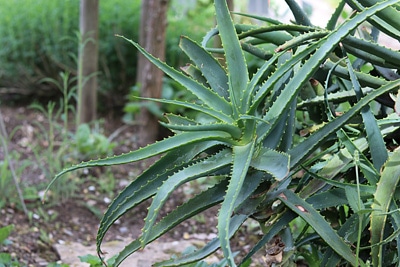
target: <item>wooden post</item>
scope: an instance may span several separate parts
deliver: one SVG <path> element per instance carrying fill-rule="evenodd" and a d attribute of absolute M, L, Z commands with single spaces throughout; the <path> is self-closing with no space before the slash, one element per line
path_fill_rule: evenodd
<path fill-rule="evenodd" d="M 78 80 L 78 96 L 77 119 L 77 125 L 95 120 L 96 119 L 97 101 L 97 90 L 98 84 L 97 80 L 98 64 L 98 24 L 99 0 L 80 0 L 80 27 L 81 41 L 79 45 L 79 58 L 78 71 L 79 75 Z"/>
<path fill-rule="evenodd" d="M 162 60 L 165 60 L 165 44 L 167 21 L 166 16 L 169 0 L 147 0 L 142 2 L 139 41 L 140 45 L 147 51 L 156 57 Z M 137 82 L 140 87 L 141 97 L 161 98 L 162 86 L 163 72 L 160 70 L 139 53 L 138 62 Z M 154 142 L 157 138 L 159 126 L 158 119 L 154 116 L 146 109 L 143 107 L 138 117 L 139 129 L 138 134 L 139 144 L 144 145 Z"/>

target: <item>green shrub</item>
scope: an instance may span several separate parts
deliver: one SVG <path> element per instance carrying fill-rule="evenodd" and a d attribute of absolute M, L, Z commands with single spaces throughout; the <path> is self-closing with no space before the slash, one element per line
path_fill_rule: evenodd
<path fill-rule="evenodd" d="M 335 266 L 349 264 L 353 266 L 389 266 L 398 261 L 400 236 L 399 202 L 397 186 L 400 179 L 398 164 L 400 151 L 391 152 L 384 139 L 400 127 L 400 117 L 382 105 L 376 115 L 369 106 L 377 106 L 389 93 L 396 92 L 400 86 L 398 75 L 393 69 L 400 69 L 400 53 L 381 46 L 364 38 L 375 40 L 376 29 L 372 30 L 370 36 L 354 35 L 359 26 L 366 21 L 390 35 L 395 40 L 400 40 L 398 14 L 398 0 L 383 1 L 351 0 L 342 1 L 325 29 L 313 27 L 295 1 L 287 0 L 296 19 L 296 24 L 285 24 L 264 17 L 265 26 L 233 24 L 225 0 L 214 0 L 218 27 L 208 32 L 201 46 L 187 37 L 181 37 L 180 47 L 192 61 L 192 65 L 180 72 L 153 57 L 135 42 L 128 40 L 153 63 L 197 97 L 196 101 L 157 99 L 153 101 L 191 109 L 194 113 L 166 114 L 167 122 L 160 123 L 174 132 L 173 136 L 129 153 L 81 163 L 60 172 L 54 180 L 71 171 L 87 167 L 123 164 L 142 160 L 159 155 L 163 156 L 130 183 L 112 202 L 101 221 L 97 237 L 98 255 L 102 255 L 101 244 L 110 227 L 123 215 L 152 198 L 141 235 L 116 255 L 115 263 L 116 267 L 128 256 L 168 232 L 177 225 L 211 207 L 220 206 L 217 223 L 218 237 L 203 247 L 184 256 L 155 264 L 155 266 L 179 266 L 200 261 L 220 248 L 229 266 L 244 265 L 258 251 L 265 252 L 265 247 L 276 235 L 282 240 L 280 264 L 292 265 L 307 258 L 312 266 Z M 230 242 L 234 234 L 248 220 L 258 221 L 264 235 L 246 256 L 237 259 L 232 251 Z M 205 189 L 162 217 L 160 212 L 173 192 L 182 185 L 194 180 L 218 178 L 218 183 Z M 254 74 L 249 74 L 244 51 L 266 60 Z M 351 4 L 358 12 L 338 26 L 337 21 L 346 3 Z M 208 48 L 207 42 L 217 34 L 222 38 L 223 49 Z M 375 72 L 368 73 L 359 71 L 366 64 L 372 65 Z M 259 47 L 265 43 L 270 44 L 270 51 Z M 225 58 L 224 67 L 216 58 Z M 299 217 L 303 223 L 293 221 Z M 221 54 L 215 57 L 210 51 Z"/>

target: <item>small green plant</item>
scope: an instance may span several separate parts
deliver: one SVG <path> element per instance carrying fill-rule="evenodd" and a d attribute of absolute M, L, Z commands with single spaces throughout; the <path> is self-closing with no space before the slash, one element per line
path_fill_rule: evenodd
<path fill-rule="evenodd" d="M 39 131 L 35 133 L 37 142 L 29 145 L 34 155 L 37 164 L 46 178 L 50 180 L 58 168 L 63 168 L 70 159 L 68 156 L 70 147 L 69 146 L 70 138 L 64 128 L 58 123 L 63 109 L 61 108 L 56 111 L 56 104 L 53 102 L 49 102 L 46 110 L 41 104 L 32 104 L 31 108 L 40 111 L 45 117 L 47 121 L 44 123 L 37 121 L 33 122 Z M 57 184 L 54 188 L 53 196 L 58 200 L 64 200 L 70 197 L 76 189 L 76 185 L 73 180 L 69 179 L 69 180 Z M 61 133 L 60 138 L 58 138 L 58 133 Z"/>
<path fill-rule="evenodd" d="M 47 178 L 51 178 L 55 175 L 55 171 L 66 166 L 71 160 L 86 160 L 90 158 L 99 156 L 103 157 L 111 155 L 115 143 L 111 142 L 108 138 L 101 133 L 99 127 L 92 130 L 88 124 L 80 124 L 74 134 L 68 129 L 71 125 L 70 117 L 75 113 L 75 108 L 71 103 L 76 95 L 76 79 L 67 73 L 60 73 L 60 78 L 61 82 L 50 78 L 43 79 L 42 82 L 52 84 L 62 92 L 62 97 L 58 105 L 54 102 L 49 102 L 46 108 L 39 104 L 32 104 L 30 107 L 38 111 L 47 118 L 45 122 L 34 122 L 39 130 L 37 137 L 38 143 L 30 146 L 40 167 Z M 64 182 L 58 183 L 52 192 L 55 199 L 66 199 L 72 196 L 77 188 L 76 180 L 72 179 Z M 39 164 L 42 160 L 47 164 Z M 41 144 L 46 144 L 45 148 Z"/>
<path fill-rule="evenodd" d="M 399 53 L 352 35 L 366 19 L 379 26 L 386 25 L 385 32 L 399 41 L 398 21 L 393 21 L 393 13 L 398 16 L 397 5 L 399 0 L 390 0 L 369 5 L 362 1 L 342 1 L 325 30 L 313 27 L 295 1 L 287 1 L 296 19 L 296 24 L 285 24 L 263 17 L 268 26 L 234 25 L 224 0 L 214 0 L 218 28 L 208 32 L 201 46 L 187 37 L 181 37 L 180 46 L 193 63 L 182 73 L 155 58 L 133 41 L 127 40 L 169 76 L 197 97 L 196 101 L 189 102 L 164 99 L 145 99 L 165 104 L 171 104 L 193 110 L 194 114 L 164 114 L 167 121 L 160 124 L 175 132 L 173 136 L 127 154 L 80 163 L 60 172 L 53 181 L 71 171 L 88 167 L 124 164 L 162 155 L 160 159 L 132 181 L 113 201 L 101 220 L 97 238 L 98 255 L 102 257 L 101 244 L 110 227 L 122 216 L 152 198 L 141 235 L 116 255 L 114 265 L 118 266 L 128 256 L 166 233 L 177 225 L 211 207 L 219 205 L 217 230 L 218 237 L 194 252 L 167 261 L 159 262 L 154 266 L 180 266 L 199 262 L 218 249 L 222 250 L 227 266 L 244 266 L 257 251 L 263 251 L 268 242 L 278 235 L 284 240 L 284 256 L 280 264 L 293 264 L 301 254 L 314 261 L 312 265 L 333 266 L 348 264 L 355 266 L 367 266 L 368 261 L 383 267 L 396 259 L 398 251 L 385 245 L 399 237 L 398 212 L 395 196 L 399 176 L 394 164 L 398 159 L 398 151 L 391 156 L 382 139 L 399 126 L 399 118 L 376 119 L 368 106 L 372 102 L 400 88 L 400 79 L 381 79 L 354 69 L 347 53 L 376 66 L 384 75 L 394 73 L 386 68 L 400 69 Z M 244 258 L 236 257 L 231 248 L 231 238 L 247 220 L 257 220 L 264 235 Z M 160 211 L 174 191 L 184 184 L 202 178 L 217 178 L 219 182 L 205 189 L 161 218 Z M 265 60 L 255 73 L 248 72 L 244 50 Z M 355 3 L 356 14 L 336 27 L 341 10 L 347 2 Z M 305 221 L 304 229 L 294 235 L 288 226 L 296 217 Z M 208 48 L 206 43 L 217 34 L 221 37 L 223 49 Z M 346 171 L 354 167 L 356 161 L 364 177 L 354 177 Z M 360 240 L 370 240 L 370 253 L 360 253 Z M 224 60 L 224 66 L 209 52 L 218 53 Z M 270 50 L 261 49 L 258 44 L 273 44 Z M 386 234 L 386 224 L 389 220 L 393 229 Z M 390 257 L 383 260 L 384 250 L 390 252 Z M 353 199 L 359 195 L 362 201 Z M 354 159 L 356 149 L 359 157 Z"/>
<path fill-rule="evenodd" d="M 103 157 L 112 155 L 112 150 L 116 144 L 112 142 L 105 136 L 99 132 L 92 131 L 87 123 L 79 125 L 74 138 L 74 146 L 76 149 L 78 159 L 85 160 L 98 156 Z"/>
<path fill-rule="evenodd" d="M 2 245 L 7 243 L 7 239 L 13 230 L 14 229 L 14 225 L 9 225 L 7 226 L 1 227 L 0 230 L 0 244 L 2 244 Z"/>
<path fill-rule="evenodd" d="M 0 245 L 6 245 L 8 244 L 8 240 L 7 239 L 13 230 L 14 229 L 14 225 L 9 225 L 0 228 Z M 17 266 L 19 266 L 9 253 L 0 253 L 0 267 Z"/>

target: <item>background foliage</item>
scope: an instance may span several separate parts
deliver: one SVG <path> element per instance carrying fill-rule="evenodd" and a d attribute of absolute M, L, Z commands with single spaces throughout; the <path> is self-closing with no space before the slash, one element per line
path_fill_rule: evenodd
<path fill-rule="evenodd" d="M 76 59 L 78 46 L 79 14 L 79 0 L 52 1 L 42 0 L 35 1 L 29 0 L 6 1 L 2 0 L 0 4 L 0 87 L 7 92 L 19 93 L 23 95 L 31 94 L 39 96 L 50 96 L 59 93 L 51 84 L 44 85 L 39 83 L 40 79 L 47 78 L 59 79 L 59 72 L 64 71 L 76 75 Z M 100 1 L 99 28 L 100 49 L 99 61 L 101 74 L 99 78 L 101 95 L 116 98 L 111 101 L 120 105 L 131 86 L 135 85 L 136 62 L 137 52 L 131 49 L 128 44 L 114 35 L 119 34 L 138 40 L 140 9 L 141 1 L 117 0 L 115 1 Z M 205 32 L 213 26 L 212 9 L 209 1 L 202 1 L 190 6 L 180 5 L 178 1 L 171 1 L 168 17 L 169 24 L 167 34 L 167 62 L 176 67 L 184 61 L 182 53 L 176 48 L 181 34 L 186 34 L 190 32 L 194 39 L 200 41 Z"/>

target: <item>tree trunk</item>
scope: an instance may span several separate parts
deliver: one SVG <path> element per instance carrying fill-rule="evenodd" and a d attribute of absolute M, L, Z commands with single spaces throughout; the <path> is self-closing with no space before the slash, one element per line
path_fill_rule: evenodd
<path fill-rule="evenodd" d="M 98 84 L 97 80 L 98 64 L 98 24 L 99 0 L 80 0 L 80 27 L 81 41 L 79 45 L 79 56 L 78 71 L 79 75 L 78 80 L 78 96 L 77 119 L 77 125 L 95 120 L 96 119 L 97 101 L 97 90 Z"/>
<path fill-rule="evenodd" d="M 139 41 L 140 45 L 147 51 L 156 57 L 164 61 L 165 59 L 165 44 L 167 21 L 166 16 L 169 0 L 147 0 L 142 2 Z M 141 97 L 161 98 L 163 72 L 156 67 L 143 56 L 139 53 L 138 63 L 137 82 L 140 87 Z M 154 142 L 157 138 L 159 127 L 158 119 L 154 116 L 146 109 L 143 107 L 138 117 L 139 126 L 138 137 L 139 145 L 145 145 Z"/>

